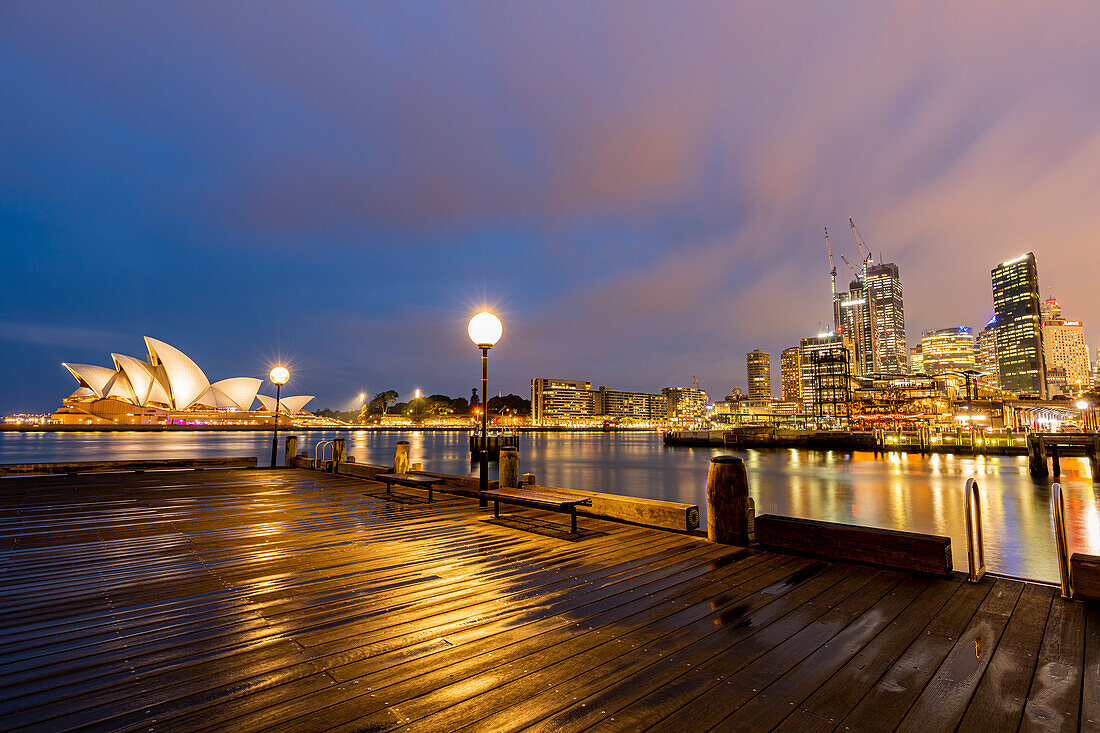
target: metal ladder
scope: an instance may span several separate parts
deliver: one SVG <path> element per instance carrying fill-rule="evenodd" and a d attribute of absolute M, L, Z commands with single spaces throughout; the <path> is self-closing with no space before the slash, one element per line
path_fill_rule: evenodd
<path fill-rule="evenodd" d="M 1053 521 L 1062 597 L 1067 598 L 1072 598 L 1071 573 L 1068 552 L 1068 545 L 1065 526 L 1064 503 L 1060 483 L 1055 482 L 1052 486 Z"/>
<path fill-rule="evenodd" d="M 324 460 L 325 447 L 327 446 L 329 450 L 329 458 L 326 460 L 334 460 L 334 442 L 329 440 L 324 440 L 318 442 L 315 446 L 314 456 L 316 461 Z"/>
<path fill-rule="evenodd" d="M 978 582 L 986 573 L 980 499 L 980 492 L 978 482 L 973 478 L 969 478 L 966 483 L 965 510 L 965 517 L 967 537 L 967 547 L 970 582 Z"/>

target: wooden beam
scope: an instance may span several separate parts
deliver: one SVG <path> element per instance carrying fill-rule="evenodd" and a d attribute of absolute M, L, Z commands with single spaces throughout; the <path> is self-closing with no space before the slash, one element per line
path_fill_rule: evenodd
<path fill-rule="evenodd" d="M 100 472 L 136 471 L 185 469 L 224 468 L 253 468 L 257 466 L 257 457 L 227 457 L 223 458 L 134 460 L 128 461 L 102 461 L 0 464 L 0 476 L 66 474 L 74 474 Z"/>

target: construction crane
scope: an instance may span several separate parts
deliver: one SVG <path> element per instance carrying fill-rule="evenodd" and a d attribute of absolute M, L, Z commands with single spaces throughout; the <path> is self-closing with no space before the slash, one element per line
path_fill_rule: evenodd
<path fill-rule="evenodd" d="M 869 249 L 865 244 L 857 229 L 853 219 L 849 216 L 850 228 L 860 253 L 863 263 L 864 272 L 867 266 L 872 262 L 872 257 Z"/>
<path fill-rule="evenodd" d="M 855 270 L 848 260 L 843 256 L 845 255 L 840 255 L 841 259 L 850 271 L 854 280 L 858 277 Z"/>
<path fill-rule="evenodd" d="M 697 377 L 693 374 L 693 381 L 695 385 L 696 388 L 701 389 L 702 389 L 698 381 Z"/>
<path fill-rule="evenodd" d="M 837 297 L 836 281 L 837 273 L 832 253 L 827 227 L 825 227 L 824 231 L 830 269 L 831 287 L 834 321 L 834 330 L 838 327 L 840 323 L 839 301 Z"/>

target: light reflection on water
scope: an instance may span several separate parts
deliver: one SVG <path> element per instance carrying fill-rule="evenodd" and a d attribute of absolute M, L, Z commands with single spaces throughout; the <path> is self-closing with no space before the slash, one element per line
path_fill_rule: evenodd
<path fill-rule="evenodd" d="M 770 513 L 951 536 L 956 569 L 966 570 L 964 488 L 966 477 L 977 477 L 981 488 L 987 564 L 990 571 L 1050 581 L 1058 580 L 1049 507 L 1051 479 L 1033 480 L 1028 474 L 1026 457 L 893 454 L 878 458 L 869 453 L 816 452 L 801 450 L 747 451 L 701 448 L 666 448 L 657 434 L 550 433 L 521 436 L 521 472 L 535 472 L 539 483 L 699 504 L 705 527 L 705 484 L 710 456 L 730 452 L 744 457 L 758 514 Z M 271 434 L 257 433 L 0 433 L 0 462 L 237 456 L 258 456 L 262 466 L 268 462 Z M 391 464 L 394 444 L 399 440 L 410 440 L 413 462 L 423 462 L 428 470 L 470 475 L 477 473 L 468 456 L 468 438 L 464 433 L 396 432 L 379 433 L 362 431 L 346 433 L 302 433 L 300 447 L 312 449 L 317 440 L 347 437 L 349 454 L 364 462 Z M 1070 550 L 1100 555 L 1100 506 L 1085 458 L 1063 458 L 1062 475 Z"/>

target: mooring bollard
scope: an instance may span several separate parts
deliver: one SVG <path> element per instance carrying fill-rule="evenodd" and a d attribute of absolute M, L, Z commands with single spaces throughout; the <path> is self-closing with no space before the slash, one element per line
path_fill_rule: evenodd
<path fill-rule="evenodd" d="M 499 456 L 499 484 L 501 488 L 518 488 L 519 484 L 519 463 L 518 450 L 514 447 L 509 446 L 501 448 Z"/>
<path fill-rule="evenodd" d="M 295 465 L 295 458 L 297 455 L 297 450 L 298 440 L 297 436 L 285 436 L 284 466 L 289 467 Z"/>
<path fill-rule="evenodd" d="M 410 472 L 419 472 L 423 471 L 423 464 L 419 462 L 415 462 L 410 464 Z"/>
<path fill-rule="evenodd" d="M 743 460 L 734 456 L 717 456 L 711 459 L 707 483 L 707 521 L 708 539 L 713 542 L 725 544 L 747 545 L 752 542 L 754 530 L 754 508 L 752 500 L 748 495 L 748 482 Z"/>
<path fill-rule="evenodd" d="M 519 482 L 521 486 L 534 486 L 536 483 L 536 479 L 535 474 L 531 473 L 524 473 L 520 478 L 520 482 Z"/>
<path fill-rule="evenodd" d="M 410 457 L 411 447 L 409 441 L 399 441 L 396 445 L 394 459 L 394 473 L 400 474 L 404 474 L 408 472 L 410 464 Z"/>
<path fill-rule="evenodd" d="M 333 465 L 333 473 L 339 473 L 338 468 L 340 463 L 346 462 L 347 458 L 347 452 L 346 439 L 342 438 L 334 438 Z"/>

